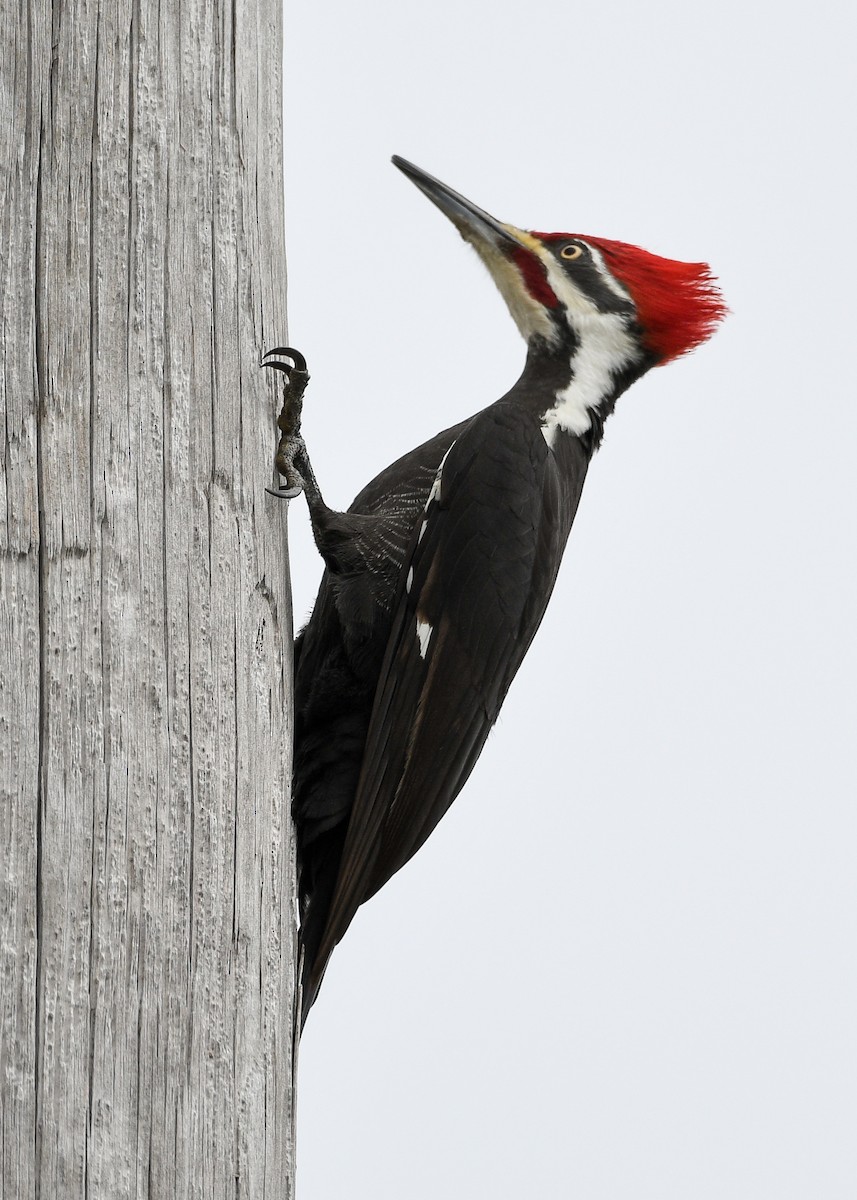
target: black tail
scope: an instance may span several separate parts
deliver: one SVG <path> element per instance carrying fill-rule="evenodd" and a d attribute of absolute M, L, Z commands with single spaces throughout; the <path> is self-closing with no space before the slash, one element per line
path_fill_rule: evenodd
<path fill-rule="evenodd" d="M 318 994 L 327 963 L 319 961 L 318 954 L 326 929 L 329 911 L 337 880 L 345 831 L 343 827 L 328 831 L 317 840 L 328 843 L 324 848 L 325 852 L 314 859 L 311 889 L 306 897 L 300 925 L 299 948 L 298 1001 L 300 1014 L 299 1033 L 303 1030 L 308 1014 Z"/>

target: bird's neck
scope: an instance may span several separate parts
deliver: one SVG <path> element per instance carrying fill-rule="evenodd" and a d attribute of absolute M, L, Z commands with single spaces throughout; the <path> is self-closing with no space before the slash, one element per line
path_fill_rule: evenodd
<path fill-rule="evenodd" d="M 619 395 L 652 364 L 622 316 L 600 314 L 589 322 L 580 321 L 558 345 L 551 346 L 539 337 L 530 340 L 525 368 L 517 387 L 536 405 L 546 443 L 551 449 L 559 437 L 572 436 L 591 441 L 593 451 L 600 442 L 605 419 L 611 413 Z"/>

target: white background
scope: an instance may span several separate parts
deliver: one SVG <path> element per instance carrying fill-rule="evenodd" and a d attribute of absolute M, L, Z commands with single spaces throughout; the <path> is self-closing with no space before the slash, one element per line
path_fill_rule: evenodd
<path fill-rule="evenodd" d="M 841 5 L 634 3 L 308 3 L 286 9 L 286 132 L 290 339 L 307 354 L 313 374 L 303 425 L 327 502 L 343 508 L 367 479 L 402 452 L 495 399 L 517 378 L 525 349 L 488 276 L 442 215 L 388 161 L 397 151 L 501 218 L 525 227 L 623 238 L 670 257 L 710 261 L 733 313 L 712 341 L 686 360 L 652 372 L 621 400 L 594 461 L 551 607 L 470 783 L 424 849 L 359 915 L 333 958 L 303 1041 L 300 1066 L 298 1184 L 300 1200 L 573 1197 L 577 1200 L 853 1200 L 857 1193 L 857 835 L 855 771 L 855 223 L 851 77 L 856 36 Z M 301 499 L 290 511 L 296 620 L 308 614 L 320 574 Z"/>

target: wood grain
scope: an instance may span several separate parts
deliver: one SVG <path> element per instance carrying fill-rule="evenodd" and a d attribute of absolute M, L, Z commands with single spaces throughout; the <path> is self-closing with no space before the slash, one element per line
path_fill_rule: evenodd
<path fill-rule="evenodd" d="M 0 17 L 0 163 L 3 462 L 0 606 L 0 787 L 0 1183 L 8 1200 L 84 1197 L 290 1197 L 294 1195 L 291 1075 L 294 881 L 289 799 L 291 728 L 291 616 L 284 509 L 267 495 L 275 438 L 275 385 L 257 368 L 261 349 L 285 339 L 281 116 L 281 9 L 274 1 L 162 4 L 57 0 L 3 5 Z"/>

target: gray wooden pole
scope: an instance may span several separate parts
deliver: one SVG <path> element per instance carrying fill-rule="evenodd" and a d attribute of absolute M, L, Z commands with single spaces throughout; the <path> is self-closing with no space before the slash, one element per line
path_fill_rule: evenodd
<path fill-rule="evenodd" d="M 171 4 L 134 0 L 26 0 L 0 5 L 0 390 L 5 436 L 0 502 L 0 1179 L 3 1199 L 293 1197 L 291 1034 L 294 887 L 289 813 L 291 618 L 283 508 L 266 494 L 275 442 L 275 384 L 257 368 L 261 349 L 285 339 L 281 124 L 281 0 L 200 0 Z"/>

